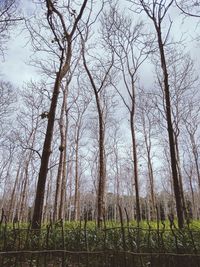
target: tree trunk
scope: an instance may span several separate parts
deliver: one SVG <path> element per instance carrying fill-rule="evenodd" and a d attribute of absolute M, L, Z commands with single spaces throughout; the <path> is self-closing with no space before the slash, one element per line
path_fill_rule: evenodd
<path fill-rule="evenodd" d="M 98 193 L 97 202 L 98 200 L 97 209 L 97 213 L 98 211 L 97 217 L 97 221 L 98 227 L 101 227 L 105 214 L 105 187 L 106 183 L 105 174 L 105 169 L 104 150 L 104 132 L 103 117 L 102 112 L 100 108 L 100 100 L 98 99 L 96 99 L 98 108 L 99 124 L 99 176 L 98 189 Z"/>
<path fill-rule="evenodd" d="M 51 201 L 52 189 L 52 185 L 53 173 L 52 168 L 49 173 L 48 179 L 47 182 L 46 194 L 45 198 L 44 209 L 42 219 L 43 223 L 47 222 L 48 221 L 52 222 L 51 221 Z"/>
<path fill-rule="evenodd" d="M 197 210 L 198 210 L 197 206 L 195 202 L 194 191 L 192 181 L 192 169 L 189 174 L 187 173 L 189 181 L 190 188 L 191 192 L 192 203 L 192 207 L 193 213 L 192 211 L 193 215 L 192 213 L 192 219 L 196 219 L 197 221 L 198 214 Z"/>
<path fill-rule="evenodd" d="M 60 131 L 60 138 L 61 138 L 59 150 L 60 152 L 59 163 L 57 175 L 56 184 L 56 190 L 54 203 L 53 218 L 54 223 L 58 218 L 59 212 L 59 208 L 58 204 L 60 203 L 61 193 L 61 188 L 62 178 L 64 163 L 65 156 L 66 150 L 66 133 L 64 115 L 65 115 L 67 96 L 67 86 L 63 92 L 63 100 L 61 110 L 59 125 Z"/>
<path fill-rule="evenodd" d="M 63 220 L 65 217 L 65 208 L 66 192 L 67 174 L 67 141 L 68 123 L 68 113 L 67 104 L 65 107 L 65 129 L 63 137 L 63 145 L 65 148 L 63 154 L 63 159 L 62 176 L 61 189 L 60 200 L 59 213 L 58 218 L 59 220 Z"/>
<path fill-rule="evenodd" d="M 97 223 L 98 227 L 102 226 L 103 219 L 105 215 L 105 195 L 106 177 L 105 160 L 104 155 L 105 157 L 104 144 L 104 134 L 105 136 L 104 122 L 103 113 L 100 101 L 100 93 L 103 86 L 103 82 L 102 84 L 100 88 L 101 89 L 97 89 L 92 76 L 87 66 L 85 58 L 84 51 L 83 52 L 83 62 L 85 69 L 87 73 L 93 89 L 95 97 L 97 107 L 98 115 L 98 120 L 99 126 L 98 124 L 99 130 L 99 134 L 98 138 L 99 138 L 98 142 L 99 150 L 99 165 L 98 180 L 97 201 Z M 106 74 L 107 75 L 109 72 L 111 68 L 111 66 L 110 66 Z M 106 76 L 104 78 L 105 79 Z"/>
<path fill-rule="evenodd" d="M 14 208 L 14 204 L 16 201 L 16 191 L 18 186 L 20 173 L 21 168 L 21 164 L 20 162 L 17 170 L 17 171 L 14 185 L 11 196 L 9 207 L 8 220 L 9 222 L 13 222 L 14 217 L 14 213 L 15 209 Z"/>
<path fill-rule="evenodd" d="M 162 39 L 160 24 L 158 27 L 154 21 L 157 34 L 159 48 L 161 65 L 163 73 L 164 83 L 165 105 L 166 110 L 167 126 L 169 142 L 170 154 L 171 163 L 171 167 L 173 183 L 174 192 L 176 204 L 176 208 L 178 220 L 178 224 L 179 228 L 183 228 L 184 224 L 183 209 L 182 205 L 180 187 L 178 178 L 177 165 L 177 161 L 175 148 L 174 135 L 171 116 L 171 104 L 169 86 L 167 67 L 166 62 L 164 50 L 164 45 Z"/>
<path fill-rule="evenodd" d="M 150 216 L 152 220 L 155 220 L 156 218 L 156 201 L 154 191 L 154 178 L 153 167 L 151 157 L 151 138 L 150 134 L 151 128 L 150 130 L 151 125 L 151 121 L 149 121 L 149 130 L 148 128 L 149 133 L 147 134 L 146 130 L 146 126 L 144 114 L 142 114 L 143 126 L 143 130 L 144 134 L 145 144 L 147 155 L 148 174 L 149 177 L 150 191 L 151 198 L 150 196 L 151 201 L 149 201 L 151 204 L 152 211 L 151 216 Z"/>
<path fill-rule="evenodd" d="M 58 98 L 60 87 L 61 80 L 60 77 L 60 73 L 57 73 L 51 103 L 50 109 L 48 115 L 48 121 L 46 133 L 45 138 L 41 160 L 41 164 L 39 174 L 37 185 L 36 195 L 34 209 L 32 221 L 32 226 L 31 224 L 32 229 L 40 229 L 41 225 L 43 208 L 45 191 L 45 186 L 47 177 L 48 169 L 49 158 L 51 153 L 51 146 L 53 134 L 55 118 L 56 111 Z"/>
<path fill-rule="evenodd" d="M 192 151 L 195 163 L 196 170 L 197 174 L 197 178 L 199 189 L 199 193 L 200 191 L 200 176 L 199 163 L 199 159 L 198 155 L 197 146 L 195 142 L 195 139 L 193 134 L 189 133 L 192 147 Z"/>
<path fill-rule="evenodd" d="M 151 219 L 154 220 L 156 219 L 156 203 L 154 191 L 154 177 L 152 163 L 149 151 L 148 153 L 148 168 L 149 180 L 150 186 L 151 198 L 151 202 L 152 210 Z"/>
<path fill-rule="evenodd" d="M 21 192 L 20 211 L 19 209 L 19 221 L 22 222 L 24 217 L 24 215 L 26 204 L 27 189 L 28 185 L 28 171 L 30 159 L 30 155 L 29 157 L 25 163 L 24 178 L 23 184 Z M 30 154 L 31 156 L 31 153 Z"/>
<path fill-rule="evenodd" d="M 183 182 L 181 168 L 180 157 L 179 152 L 178 137 L 176 134 L 174 138 L 175 140 L 176 155 L 177 159 L 177 168 L 179 180 L 180 190 L 182 201 L 182 205 L 185 218 L 187 218 L 187 210 L 185 200 L 183 186 Z"/>
<path fill-rule="evenodd" d="M 135 193 L 136 195 L 136 219 L 138 223 L 141 221 L 140 203 L 139 194 L 138 176 L 138 167 L 137 152 L 137 148 L 135 134 L 134 120 L 135 110 L 135 105 L 133 102 L 132 109 L 130 115 L 130 122 L 131 132 L 132 142 L 133 158 L 134 176 Z"/>
<path fill-rule="evenodd" d="M 79 169 L 78 171 L 79 163 L 79 129 L 77 129 L 77 135 L 75 143 L 76 143 L 75 154 L 75 189 L 74 206 L 74 220 L 76 221 L 80 219 L 80 188 Z"/>

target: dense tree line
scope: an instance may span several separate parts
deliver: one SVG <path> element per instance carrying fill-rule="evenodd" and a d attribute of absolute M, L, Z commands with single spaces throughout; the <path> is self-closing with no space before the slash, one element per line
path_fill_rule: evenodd
<path fill-rule="evenodd" d="M 200 215 L 199 198 L 200 191 L 199 140 L 199 79 L 196 69 L 197 58 L 193 59 L 187 42 L 183 39 L 178 39 L 173 28 L 176 23 L 180 26 L 182 20 L 186 23 L 192 19 L 198 24 L 198 4 L 185 1 L 130 0 L 125 3 L 121 1 L 102 1 L 98 4 L 92 0 L 86 0 L 78 2 L 46 0 L 40 3 L 32 3 L 33 16 L 28 17 L 20 1 L 3 1 L 0 5 L 0 50 L 4 53 L 10 36 L 16 28 L 29 36 L 30 48 L 32 52 L 32 64 L 39 70 L 36 82 L 34 78 L 21 88 L 15 88 L 11 81 L 0 80 L 0 151 L 0 184 L 2 219 L 9 221 L 31 221 L 32 229 L 40 228 L 42 223 L 51 220 L 96 220 L 100 228 L 104 219 L 119 220 L 120 209 L 128 219 L 135 219 L 138 223 L 144 219 L 153 220 L 177 217 L 179 228 L 183 227 L 185 221 L 189 219 L 198 219 Z M 194 42 L 198 43 L 198 32 Z"/>

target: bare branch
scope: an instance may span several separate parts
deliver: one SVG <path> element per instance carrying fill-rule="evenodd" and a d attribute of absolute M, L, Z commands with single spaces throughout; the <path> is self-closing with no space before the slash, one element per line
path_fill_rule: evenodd
<path fill-rule="evenodd" d="M 198 15 L 188 12 L 181 7 L 177 2 L 177 0 L 175 0 L 175 3 L 179 10 L 186 15 L 193 17 L 200 18 L 200 15 Z"/>

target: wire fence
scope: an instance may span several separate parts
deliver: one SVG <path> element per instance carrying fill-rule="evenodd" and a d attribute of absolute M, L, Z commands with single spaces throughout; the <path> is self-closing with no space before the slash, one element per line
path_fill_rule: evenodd
<path fill-rule="evenodd" d="M 98 267 L 102 266 L 113 267 L 192 267 L 200 267 L 200 229 L 192 229 L 189 224 L 182 230 L 178 229 L 175 224 L 170 224 L 170 227 L 166 227 L 165 222 L 155 229 L 149 224 L 147 228 L 134 227 L 130 225 L 126 225 L 122 224 L 118 227 L 104 227 L 99 229 L 86 223 L 73 225 L 66 227 L 62 222 L 55 224 L 49 224 L 39 231 L 31 230 L 31 228 L 20 228 L 20 225 L 0 224 L 0 266 L 17 267 L 58 267 L 62 266 L 77 267 Z"/>

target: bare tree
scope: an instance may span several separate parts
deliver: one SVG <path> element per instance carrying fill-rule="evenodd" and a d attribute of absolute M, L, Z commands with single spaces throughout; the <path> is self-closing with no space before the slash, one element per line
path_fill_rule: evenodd
<path fill-rule="evenodd" d="M 184 14 L 188 16 L 199 18 L 200 18 L 200 15 L 198 14 L 200 9 L 200 3 L 196 0 L 175 0 L 175 3 L 179 10 Z"/>
<path fill-rule="evenodd" d="M 188 110 L 184 117 L 184 123 L 186 132 L 189 138 L 189 149 L 191 152 L 193 159 L 193 163 L 194 165 L 192 173 L 195 174 L 199 190 L 200 193 L 200 175 L 199 156 L 200 158 L 199 144 L 198 139 L 199 141 L 199 108 L 197 103 L 199 102 L 198 97 L 196 100 L 194 96 L 193 98 L 190 102 Z"/>
<path fill-rule="evenodd" d="M 83 93 L 81 89 L 81 85 L 78 81 L 78 87 L 79 85 L 78 93 L 77 91 L 78 96 L 74 103 L 74 105 L 72 108 L 73 114 L 73 118 L 74 124 L 73 122 L 72 128 L 74 131 L 74 140 L 75 160 L 75 169 L 74 173 L 75 173 L 74 204 L 74 220 L 80 220 L 80 210 L 81 212 L 80 205 L 80 181 L 81 175 L 80 160 L 81 154 L 80 156 L 81 140 L 83 137 L 84 131 L 86 130 L 86 126 L 84 122 L 84 117 L 86 112 L 88 108 L 88 106 L 91 100 L 90 95 L 88 96 Z"/>
<path fill-rule="evenodd" d="M 10 30 L 17 21 L 24 20 L 18 16 L 19 2 L 18 0 L 2 0 L 0 4 L 0 51 L 3 56 L 4 56 L 4 52 L 6 47 L 5 45 L 8 40 L 9 40 L 10 34 Z"/>
<path fill-rule="evenodd" d="M 59 215 L 59 206 L 61 205 L 60 201 L 61 195 L 61 184 L 63 179 L 66 180 L 63 176 L 63 169 L 66 168 L 65 160 L 66 156 L 67 133 L 68 125 L 66 124 L 67 120 L 68 112 L 67 102 L 69 81 L 66 81 L 66 84 L 63 89 L 63 96 L 59 122 L 60 138 L 59 155 L 60 153 L 59 159 L 57 175 L 56 182 L 56 188 L 54 204 L 53 215 L 53 219 L 54 223 L 57 219 L 61 219 Z M 64 188 L 66 187 L 63 183 Z"/>
<path fill-rule="evenodd" d="M 145 160 L 147 163 L 147 170 L 149 181 L 148 180 L 149 185 L 147 191 L 147 199 L 149 193 L 150 197 L 150 207 L 149 207 L 151 211 L 149 217 L 153 220 L 157 219 L 156 218 L 156 206 L 155 185 L 155 181 L 153 163 L 154 151 L 153 151 L 156 140 L 157 139 L 158 131 L 155 126 L 158 121 L 156 115 L 156 107 L 152 98 L 154 97 L 152 94 L 146 93 L 142 90 L 141 89 L 139 99 L 138 116 L 138 120 L 141 126 L 141 130 L 144 137 L 145 157 L 144 155 Z"/>
<path fill-rule="evenodd" d="M 174 132 L 172 120 L 172 112 L 170 94 L 169 76 L 168 69 L 167 61 L 166 60 L 165 47 L 167 43 L 167 39 L 169 34 L 170 26 L 166 36 L 164 38 L 162 31 L 162 24 L 165 17 L 169 9 L 173 5 L 173 0 L 167 2 L 159 1 L 153 1 L 155 0 L 149 1 L 140 0 L 138 1 L 130 1 L 136 4 L 138 8 L 142 8 L 142 9 L 153 23 L 156 33 L 159 52 L 160 58 L 160 63 L 162 71 L 163 81 L 162 79 L 161 83 L 163 87 L 165 106 L 167 122 L 167 127 L 169 143 L 171 163 L 172 176 L 176 203 L 176 208 L 178 220 L 178 224 L 180 228 L 183 228 L 184 222 L 183 210 L 183 206 L 179 181 L 178 175 L 177 164 L 177 159 L 175 143 L 174 136 Z"/>
<path fill-rule="evenodd" d="M 86 53 L 87 51 L 85 47 L 88 36 L 88 32 L 84 41 L 82 37 L 82 43 L 83 47 L 82 50 L 83 64 L 87 74 L 90 83 L 94 94 L 98 115 L 98 136 L 99 158 L 98 184 L 97 203 L 97 219 L 98 227 L 101 227 L 105 213 L 105 197 L 106 177 L 105 154 L 105 129 L 106 107 L 105 105 L 106 101 L 106 97 L 105 88 L 111 85 L 111 70 L 113 66 L 113 57 L 107 59 L 98 58 L 95 56 L 92 58 L 97 61 L 91 71 L 90 66 L 86 59 Z"/>
<path fill-rule="evenodd" d="M 139 68 L 148 56 L 147 48 L 147 44 L 151 46 L 151 42 L 149 42 L 143 37 L 148 37 L 142 33 L 144 26 L 142 22 L 138 22 L 137 24 L 133 25 L 132 21 L 129 17 L 119 13 L 118 8 L 115 4 L 110 8 L 110 12 L 104 14 L 102 22 L 102 29 L 105 42 L 113 55 L 116 59 L 115 64 L 116 69 L 120 70 L 122 77 L 123 83 L 126 89 L 126 96 L 119 88 L 121 85 L 116 86 L 114 83 L 115 90 L 116 89 L 129 113 L 129 120 L 131 132 L 132 144 L 132 156 L 134 168 L 133 169 L 134 173 L 133 174 L 134 179 L 133 186 L 135 187 L 136 201 L 136 209 L 137 219 L 138 223 L 141 219 L 140 208 L 139 183 L 138 168 L 137 142 L 136 137 L 136 124 L 135 126 L 136 118 L 136 101 L 138 73 Z"/>
<path fill-rule="evenodd" d="M 48 120 L 41 160 L 41 164 L 39 173 L 35 203 L 32 222 L 32 228 L 35 229 L 40 228 L 41 224 L 44 198 L 45 190 L 46 179 L 48 171 L 48 167 L 49 159 L 51 152 L 51 146 L 57 105 L 58 97 L 60 90 L 61 83 L 63 79 L 67 74 L 69 72 L 72 55 L 72 45 L 74 41 L 74 37 L 76 34 L 77 28 L 80 20 L 83 15 L 86 5 L 88 1 L 84 0 L 77 15 L 73 11 L 71 7 L 67 7 L 66 13 L 72 16 L 71 25 L 70 30 L 67 24 L 63 11 L 59 7 L 57 3 L 50 0 L 46 0 L 47 15 L 47 19 L 49 27 L 54 37 L 56 43 L 59 50 L 59 56 L 60 61 L 56 75 L 52 96 L 50 108 L 48 114 Z"/>
<path fill-rule="evenodd" d="M 16 94 L 15 89 L 10 82 L 2 81 L 1 79 L 0 84 L 0 143 L 2 138 L 4 139 L 6 134 L 10 130 L 6 127 L 9 125 L 10 120 L 12 120 L 14 110 L 16 109 L 15 105 L 17 102 L 17 98 Z"/>
<path fill-rule="evenodd" d="M 41 116 L 42 111 L 45 107 L 46 101 L 45 97 L 42 93 L 42 84 L 36 84 L 32 82 L 26 85 L 23 91 L 19 93 L 20 98 L 21 105 L 20 109 L 17 114 L 17 118 L 13 126 L 13 139 L 10 141 L 13 142 L 17 145 L 17 152 L 15 161 L 16 175 L 15 179 L 13 183 L 11 196 L 10 201 L 10 212 L 9 219 L 12 221 L 14 217 L 24 221 L 27 220 L 28 205 L 31 205 L 30 198 L 31 200 L 31 194 L 28 194 L 30 187 L 28 186 L 32 185 L 32 179 L 36 178 L 33 170 L 38 168 L 38 159 L 40 160 L 41 133 L 45 123 L 42 119 Z M 32 189 L 36 187 L 33 186 Z"/>

